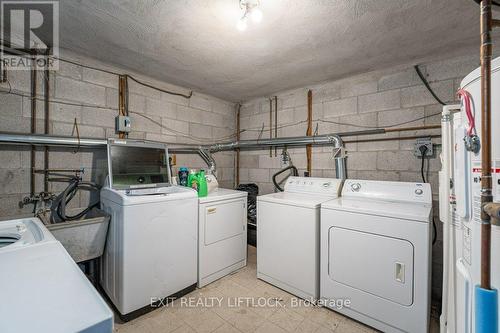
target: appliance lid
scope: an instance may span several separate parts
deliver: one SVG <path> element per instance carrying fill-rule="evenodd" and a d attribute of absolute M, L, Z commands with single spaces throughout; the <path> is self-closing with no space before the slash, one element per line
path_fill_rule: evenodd
<path fill-rule="evenodd" d="M 350 212 L 354 213 L 387 217 L 397 218 L 405 220 L 415 221 L 429 223 L 432 212 L 432 204 L 402 202 L 360 198 L 341 197 L 324 203 L 321 206 L 322 209 L 334 210 Z"/>
<path fill-rule="evenodd" d="M 108 170 L 110 187 L 116 189 L 133 189 L 162 187 L 170 184 L 170 172 L 168 151 L 166 145 L 159 143 L 138 140 L 120 139 L 108 139 L 107 151 L 108 157 Z"/>
<path fill-rule="evenodd" d="M 258 202 L 266 202 L 287 205 L 309 208 L 318 208 L 322 203 L 336 198 L 336 196 L 328 196 L 314 195 L 302 193 L 277 192 L 279 193 L 274 193 L 260 196 L 256 197 Z"/>
<path fill-rule="evenodd" d="M 243 198 L 246 198 L 248 194 L 247 192 L 243 191 L 234 190 L 230 189 L 219 188 L 211 192 L 208 193 L 208 196 L 199 198 L 199 202 L 202 203 L 214 202 L 224 200 Z"/>
<path fill-rule="evenodd" d="M 181 186 L 167 186 L 169 187 L 154 188 L 150 189 L 120 190 L 112 189 L 108 187 L 103 187 L 101 191 L 101 200 L 109 200 L 121 205 L 135 205 L 149 203 L 196 198 L 198 193 L 193 189 Z"/>
<path fill-rule="evenodd" d="M 432 196 L 430 184 L 424 183 L 399 182 L 383 181 L 361 180 L 347 179 L 344 184 L 342 191 L 342 197 L 347 198 L 361 198 L 382 200 L 413 203 L 417 202 L 422 203 L 432 204 Z"/>
<path fill-rule="evenodd" d="M 39 218 L 34 217 L 30 218 L 26 218 L 4 221 L 0 221 L 0 251 L 6 251 L 13 250 L 17 248 L 36 244 L 37 243 L 49 241 L 55 241 L 55 239 L 49 231 L 45 227 Z"/>
<path fill-rule="evenodd" d="M 2 264 L 2 274 L 0 274 L 0 285 L 9 287 L 1 289 L 4 302 L 0 302 L 0 312 L 3 318 L 9 318 L 0 322 L 0 332 L 78 332 L 85 331 L 97 324 L 107 322 L 111 328 L 113 314 L 104 301 L 59 242 L 48 242 L 30 246 L 22 247 L 15 251 L 0 252 L 0 260 Z M 86 311 L 76 311 L 77 307 Z"/>
<path fill-rule="evenodd" d="M 284 188 L 284 192 L 295 193 L 304 193 L 318 195 L 337 197 L 340 193 L 340 191 L 343 181 L 342 179 L 328 178 L 306 177 L 298 177 L 292 176 L 287 179 Z"/>

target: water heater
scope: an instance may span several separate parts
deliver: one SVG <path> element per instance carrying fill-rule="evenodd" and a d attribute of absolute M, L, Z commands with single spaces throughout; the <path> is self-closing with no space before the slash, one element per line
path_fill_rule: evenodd
<path fill-rule="evenodd" d="M 480 284 L 480 270 L 481 258 L 480 254 L 481 172 L 481 100 L 480 67 L 462 79 L 459 92 L 462 101 L 461 105 L 444 106 L 442 116 L 442 168 L 439 175 L 440 187 L 440 218 L 443 223 L 443 250 L 444 254 L 443 273 L 443 306 L 440 320 L 441 332 L 460 333 L 475 332 L 474 286 Z M 496 58 L 492 63 L 492 173 L 494 202 L 500 202 L 500 58 Z M 500 261 L 492 260 L 491 267 L 491 288 L 500 289 Z M 492 254 L 500 253 L 500 226 L 492 225 Z M 492 255 L 494 259 L 498 256 Z"/>

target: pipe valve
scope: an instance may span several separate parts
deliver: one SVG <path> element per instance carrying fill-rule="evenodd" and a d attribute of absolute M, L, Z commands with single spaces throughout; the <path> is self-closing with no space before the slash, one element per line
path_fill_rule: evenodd
<path fill-rule="evenodd" d="M 491 219 L 491 224 L 495 225 L 500 226 L 500 203 L 493 202 L 489 202 L 483 206 L 483 210 Z"/>

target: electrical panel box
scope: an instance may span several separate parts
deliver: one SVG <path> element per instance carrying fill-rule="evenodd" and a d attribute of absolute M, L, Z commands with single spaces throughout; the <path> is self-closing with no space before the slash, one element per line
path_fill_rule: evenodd
<path fill-rule="evenodd" d="M 432 157 L 434 154 L 433 148 L 433 144 L 430 137 L 426 137 L 424 138 L 418 138 L 415 144 L 414 149 L 414 155 L 417 157 L 422 157 L 422 152 L 421 147 L 426 147 L 425 154 L 426 157 Z"/>
<path fill-rule="evenodd" d="M 127 133 L 131 131 L 131 122 L 130 117 L 126 116 L 118 115 L 120 116 L 115 117 L 115 131 L 118 133 L 122 132 L 126 132 Z"/>

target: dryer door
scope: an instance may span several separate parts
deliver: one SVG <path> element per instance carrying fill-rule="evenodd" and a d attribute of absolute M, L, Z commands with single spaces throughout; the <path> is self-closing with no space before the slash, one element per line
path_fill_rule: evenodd
<path fill-rule="evenodd" d="M 339 283 L 376 296 L 405 306 L 413 304 L 413 265 L 414 249 L 412 244 L 405 240 L 337 227 L 332 227 L 329 231 L 329 262 L 328 273 L 331 279 Z"/>
<path fill-rule="evenodd" d="M 245 199 L 237 199 L 235 200 L 205 204 L 201 205 L 202 223 L 204 223 L 204 244 L 205 246 L 245 233 L 245 229 L 241 222 L 245 220 L 245 212 L 246 204 Z"/>

